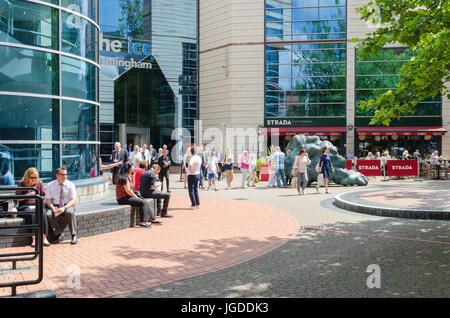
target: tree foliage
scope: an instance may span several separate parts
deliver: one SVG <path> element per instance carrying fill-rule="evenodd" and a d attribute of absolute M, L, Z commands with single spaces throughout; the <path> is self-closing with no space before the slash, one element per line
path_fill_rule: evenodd
<path fill-rule="evenodd" d="M 119 24 L 120 32 L 123 37 L 128 37 L 137 38 L 143 34 L 143 15 L 142 0 L 120 0 L 121 16 L 119 19 Z"/>
<path fill-rule="evenodd" d="M 409 47 L 415 51 L 414 57 L 400 69 L 400 79 L 395 90 L 389 90 L 374 100 L 369 100 L 360 104 L 363 109 L 375 111 L 371 124 L 380 124 L 388 126 L 392 120 L 414 113 L 419 102 L 429 97 L 448 94 L 445 84 L 449 80 L 450 68 L 450 0 L 373 0 L 356 11 L 361 14 L 363 20 L 367 22 L 373 21 L 374 15 L 379 15 L 381 26 L 358 45 L 359 55 L 369 54 L 373 55 L 378 53 L 385 45 L 399 43 Z M 353 43 L 359 40 L 352 39 Z"/>

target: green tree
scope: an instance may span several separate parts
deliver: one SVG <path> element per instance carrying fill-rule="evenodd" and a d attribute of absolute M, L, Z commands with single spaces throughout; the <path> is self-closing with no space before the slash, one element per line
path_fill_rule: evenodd
<path fill-rule="evenodd" d="M 121 16 L 119 19 L 119 24 L 120 32 L 123 37 L 127 37 L 130 36 L 134 38 L 140 37 L 143 33 L 143 7 L 142 0 L 120 0 Z"/>
<path fill-rule="evenodd" d="M 449 92 L 444 85 L 449 80 L 450 60 L 450 0 L 373 0 L 366 5 L 357 9 L 364 21 L 371 22 L 377 15 L 381 26 L 358 45 L 359 55 L 373 55 L 378 53 L 385 45 L 399 43 L 409 47 L 415 51 L 414 56 L 400 68 L 400 79 L 395 90 L 390 90 L 379 96 L 376 100 L 372 99 L 361 103 L 362 108 L 374 111 L 374 117 L 370 124 L 380 124 L 388 126 L 393 119 L 398 119 L 406 115 L 415 113 L 417 103 L 431 96 L 433 98 L 440 94 L 443 96 Z M 359 39 L 352 39 L 356 43 Z"/>

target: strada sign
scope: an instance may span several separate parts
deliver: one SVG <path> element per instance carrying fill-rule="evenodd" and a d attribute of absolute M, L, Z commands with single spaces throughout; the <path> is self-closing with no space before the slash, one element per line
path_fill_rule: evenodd
<path fill-rule="evenodd" d="M 387 163 L 387 175 L 390 176 L 418 176 L 418 161 L 416 160 L 388 160 Z"/>
<path fill-rule="evenodd" d="M 381 176 L 381 161 L 379 160 L 357 160 L 357 165 L 356 163 L 357 171 L 366 176 Z"/>

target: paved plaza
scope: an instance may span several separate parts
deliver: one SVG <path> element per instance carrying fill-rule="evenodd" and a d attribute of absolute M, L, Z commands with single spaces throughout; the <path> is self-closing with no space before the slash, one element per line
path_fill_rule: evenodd
<path fill-rule="evenodd" d="M 18 288 L 18 293 L 40 289 L 53 289 L 58 297 L 290 297 L 450 297 L 450 222 L 443 220 L 423 220 L 373 216 L 340 209 L 333 204 L 335 195 L 346 192 L 381 189 L 365 198 L 371 202 L 404 206 L 449 205 L 448 191 L 442 191 L 450 188 L 450 181 L 416 181 L 412 179 L 389 181 L 371 180 L 368 187 L 353 187 L 331 186 L 331 194 L 325 194 L 323 187 L 319 195 L 314 188 L 307 188 L 307 196 L 299 196 L 294 188 L 266 189 L 267 182 L 258 183 L 255 188 L 239 189 L 240 175 L 236 174 L 232 190 L 225 190 L 225 181 L 219 183 L 219 191 L 200 190 L 201 210 L 188 211 L 189 199 L 178 175 L 171 175 L 172 197 L 170 213 L 176 218 L 162 220 L 166 223 L 161 227 L 153 226 L 151 230 L 135 228 L 79 239 L 77 246 L 71 246 L 68 241 L 45 249 L 44 281 L 38 286 Z M 368 289 L 367 280 L 372 272 L 367 272 L 368 265 L 380 266 L 381 288 Z M 80 288 L 69 288 L 67 283 L 73 264 L 80 268 Z M 407 201 L 394 193 L 408 190 Z M 7 294 L 9 290 L 0 290 L 1 295 Z"/>

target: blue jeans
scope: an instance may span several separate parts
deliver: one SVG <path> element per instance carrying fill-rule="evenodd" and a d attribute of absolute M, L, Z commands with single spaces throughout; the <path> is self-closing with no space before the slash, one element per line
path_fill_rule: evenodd
<path fill-rule="evenodd" d="M 286 184 L 284 169 L 277 169 L 276 172 L 275 176 L 277 181 L 277 187 L 279 188 L 281 187 L 280 180 L 280 176 L 283 182 L 284 187 Z"/>
<path fill-rule="evenodd" d="M 201 181 L 201 176 L 199 175 L 189 175 L 188 178 L 188 186 L 189 196 L 191 201 L 191 205 L 194 207 L 200 205 L 200 203 L 198 191 L 198 186 L 200 179 Z"/>

